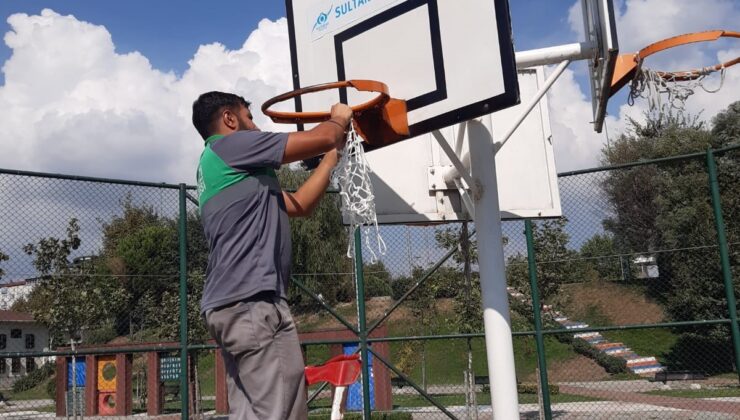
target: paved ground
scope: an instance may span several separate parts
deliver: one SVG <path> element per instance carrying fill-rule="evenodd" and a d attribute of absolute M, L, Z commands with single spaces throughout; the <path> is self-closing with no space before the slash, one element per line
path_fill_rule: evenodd
<path fill-rule="evenodd" d="M 705 399 L 673 397 L 643 394 L 644 392 L 665 389 L 686 389 L 692 386 L 691 382 L 671 382 L 668 386 L 659 382 L 646 381 L 635 381 L 568 382 L 558 384 L 561 393 L 597 398 L 606 401 L 562 403 L 552 405 L 553 418 L 570 420 L 601 419 L 631 420 L 654 419 L 740 419 L 740 397 L 712 398 Z M 0 406 L 0 418 L 12 420 L 47 418 L 55 418 L 55 414 L 35 411 L 31 408 L 53 405 L 53 400 L 16 401 L 16 405 Z M 447 419 L 445 415 L 435 407 L 403 409 L 412 414 L 414 419 Z M 462 392 L 461 385 L 436 385 L 428 387 L 428 392 L 435 394 L 453 394 Z M 539 419 L 539 408 L 537 404 L 522 404 L 520 407 L 521 419 Z M 469 411 L 463 406 L 447 407 L 452 414 L 461 419 L 468 418 Z M 478 420 L 492 420 L 492 412 L 490 407 L 479 407 Z M 394 388 L 394 394 L 418 394 L 412 387 Z M 205 418 L 227 420 L 227 416 L 218 416 L 209 412 Z M 161 420 L 178 419 L 177 415 L 156 417 Z M 84 417 L 88 419 L 98 419 L 105 420 L 111 417 Z M 146 414 L 142 414 L 128 418 L 147 418 Z M 707 384 L 702 382 L 702 389 Z"/>
<path fill-rule="evenodd" d="M 704 419 L 721 420 L 736 420 L 740 418 L 740 411 L 732 414 L 692 410 L 684 410 L 657 406 L 646 404 L 603 402 L 581 402 L 579 403 L 571 403 L 553 404 L 552 409 L 553 418 L 566 420 L 607 419 L 612 420 L 685 419 L 700 420 Z M 414 420 L 431 419 L 444 419 L 448 418 L 440 411 L 433 409 L 412 410 Z M 539 419 L 539 407 L 534 404 L 520 405 L 520 413 L 522 419 L 530 420 Z M 467 414 L 465 406 L 447 408 L 451 413 L 461 419 L 467 419 Z M 479 410 L 478 420 L 492 420 L 492 412 L 489 406 Z"/>

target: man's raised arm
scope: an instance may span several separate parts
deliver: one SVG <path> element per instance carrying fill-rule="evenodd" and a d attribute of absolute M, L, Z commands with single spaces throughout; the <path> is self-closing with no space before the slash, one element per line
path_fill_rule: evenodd
<path fill-rule="evenodd" d="M 290 133 L 287 142 L 285 149 L 282 164 L 304 160 L 325 153 L 333 149 L 341 148 L 346 138 L 346 131 L 352 116 L 352 112 L 351 108 L 343 104 L 335 104 L 331 109 L 331 119 L 319 124 L 310 130 Z"/>

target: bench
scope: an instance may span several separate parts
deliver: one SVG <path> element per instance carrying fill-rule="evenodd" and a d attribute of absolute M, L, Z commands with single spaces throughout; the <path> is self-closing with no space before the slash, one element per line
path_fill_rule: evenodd
<path fill-rule="evenodd" d="M 395 387 L 402 388 L 407 385 L 408 385 L 408 382 L 404 379 L 400 377 L 392 377 L 391 379 L 391 383 L 392 387 Z"/>
<path fill-rule="evenodd" d="M 709 376 L 702 372 L 690 371 L 662 371 L 655 373 L 654 381 L 659 381 L 665 383 L 668 381 L 674 381 L 697 380 L 706 380 Z"/>

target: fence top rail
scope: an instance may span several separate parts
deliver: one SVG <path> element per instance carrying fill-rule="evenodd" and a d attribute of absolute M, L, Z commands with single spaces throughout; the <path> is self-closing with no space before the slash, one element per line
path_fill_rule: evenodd
<path fill-rule="evenodd" d="M 596 167 L 558 173 L 558 178 L 560 178 L 572 176 L 621 169 L 626 169 L 636 167 L 656 164 L 676 161 L 696 159 L 702 159 L 706 157 L 706 151 L 700 152 L 661 158 L 641 160 L 634 162 Z M 722 148 L 712 150 L 713 155 L 722 155 L 728 152 L 740 149 L 740 143 Z"/>
<path fill-rule="evenodd" d="M 137 186 L 161 188 L 172 189 L 179 189 L 181 184 L 176 184 L 161 182 L 136 181 L 123 179 L 99 177 L 83 176 L 64 174 L 40 172 L 0 168 L 0 175 L 9 175 L 30 177 L 55 179 L 79 181 L 108 184 L 116 184 Z M 329 187 L 325 192 L 331 194 L 337 194 L 340 192 L 338 188 Z M 185 184 L 186 190 L 196 190 L 197 186 Z M 298 189 L 293 188 L 291 189 L 286 189 L 287 192 L 294 192 Z"/>
<path fill-rule="evenodd" d="M 161 188 L 174 189 L 180 189 L 179 184 L 175 184 L 160 182 L 161 183 L 154 182 L 138 181 L 110 178 L 99 177 L 81 176 L 64 174 L 28 171 L 8 169 L 0 168 L 0 175 L 10 175 L 30 177 L 68 180 L 109 184 L 117 184 L 137 186 Z M 187 189 L 195 189 L 195 186 L 186 186 Z"/>
<path fill-rule="evenodd" d="M 136 181 L 123 179 L 85 176 L 9 169 L 4 168 L 0 168 L 0 175 L 8 175 L 56 179 L 108 184 L 115 184 L 148 187 L 172 189 L 180 189 L 180 184 L 160 182 Z M 706 151 L 688 154 L 648 160 L 641 160 L 629 163 L 596 167 L 558 173 L 559 178 L 591 173 L 649 165 L 668 162 L 701 158 L 706 157 Z M 740 144 L 736 144 L 711 151 L 715 155 L 722 155 L 728 152 L 740 149 Z M 340 192 L 335 188 L 330 187 L 325 191 L 330 194 Z M 185 185 L 186 190 L 196 190 L 196 186 L 192 185 Z M 288 192 L 294 192 L 294 189 L 289 189 Z"/>

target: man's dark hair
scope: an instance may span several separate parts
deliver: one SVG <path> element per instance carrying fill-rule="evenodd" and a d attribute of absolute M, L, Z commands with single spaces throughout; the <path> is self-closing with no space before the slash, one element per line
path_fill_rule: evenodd
<path fill-rule="evenodd" d="M 213 133 L 215 120 L 221 113 L 223 108 L 228 108 L 236 113 L 241 105 L 249 109 L 250 103 L 240 96 L 234 94 L 214 91 L 201 94 L 193 104 L 192 122 L 196 129 L 205 141 Z"/>

